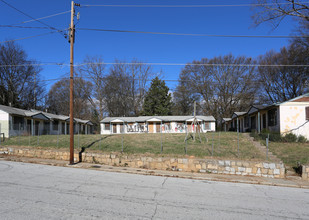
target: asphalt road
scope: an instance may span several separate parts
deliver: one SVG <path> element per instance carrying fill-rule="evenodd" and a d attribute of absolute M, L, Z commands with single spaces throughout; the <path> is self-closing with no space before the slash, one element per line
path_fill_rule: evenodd
<path fill-rule="evenodd" d="M 116 173 L 92 170 L 50 166 L 4 161 L 0 161 L 0 219 L 108 219 L 309 219 L 309 190 L 305 189 L 219 182 L 163 177 Z"/>

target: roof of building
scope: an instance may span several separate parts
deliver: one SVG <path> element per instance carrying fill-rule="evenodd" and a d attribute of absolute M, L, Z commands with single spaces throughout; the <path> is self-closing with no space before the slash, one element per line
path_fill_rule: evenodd
<path fill-rule="evenodd" d="M 302 95 L 286 101 L 279 104 L 281 104 L 289 102 L 309 102 L 309 93 L 306 93 Z"/>
<path fill-rule="evenodd" d="M 167 121 L 171 122 L 171 121 L 175 122 L 180 121 L 186 121 L 190 120 L 194 118 L 194 116 L 140 116 L 138 117 L 107 117 L 102 120 L 101 123 L 106 123 L 111 122 L 115 120 L 118 120 L 129 123 L 132 122 L 145 122 L 150 120 L 155 119 L 162 121 Z M 196 116 L 197 119 L 205 121 L 215 121 L 215 118 L 212 116 Z"/>
<path fill-rule="evenodd" d="M 243 115 L 247 114 L 247 112 L 234 112 L 231 119 L 233 119 Z"/>
<path fill-rule="evenodd" d="M 69 116 L 59 115 L 54 114 L 41 111 L 33 109 L 29 110 L 25 110 L 8 106 L 2 105 L 0 105 L 0 110 L 1 110 L 7 113 L 16 115 L 29 117 L 33 117 L 37 115 L 41 114 L 46 117 L 46 121 L 47 119 L 52 120 L 60 120 L 64 121 L 69 119 L 70 118 Z M 74 118 L 75 121 L 81 123 L 86 124 L 93 125 L 91 121 L 89 120 L 84 120 L 76 118 Z"/>
<path fill-rule="evenodd" d="M 228 122 L 232 120 L 231 118 L 222 118 L 223 123 L 224 122 Z"/>

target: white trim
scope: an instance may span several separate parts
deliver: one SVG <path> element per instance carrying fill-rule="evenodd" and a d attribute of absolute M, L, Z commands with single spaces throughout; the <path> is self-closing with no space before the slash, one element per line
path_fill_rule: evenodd
<path fill-rule="evenodd" d="M 159 120 L 159 122 L 163 121 L 157 118 L 150 118 L 152 119 L 148 119 L 147 122 L 158 122 Z"/>

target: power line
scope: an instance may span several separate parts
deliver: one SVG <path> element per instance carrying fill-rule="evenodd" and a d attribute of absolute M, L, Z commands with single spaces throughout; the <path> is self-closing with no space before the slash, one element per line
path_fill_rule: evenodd
<path fill-rule="evenodd" d="M 101 29 L 81 28 L 77 28 L 75 29 L 82 30 L 94 31 L 109 32 L 128 33 L 138 33 L 147 34 L 166 35 L 185 36 L 195 36 L 214 37 L 218 37 L 237 38 L 298 38 L 309 37 L 309 36 L 282 36 L 284 35 L 279 36 L 275 36 L 255 35 L 225 35 L 205 34 L 199 34 L 179 33 L 174 33 L 154 32 L 137 31 L 119 30 L 115 30 Z M 33 29 L 50 29 L 47 27 L 38 27 L 28 26 L 8 25 L 0 25 L 0 27 L 16 28 Z"/>
<path fill-rule="evenodd" d="M 43 17 L 30 20 L 18 23 L 16 24 L 23 24 L 35 21 L 42 20 L 48 18 L 53 17 L 64 14 L 72 12 L 70 10 L 68 11 L 66 11 L 50 15 Z"/>
<path fill-rule="evenodd" d="M 48 27 L 40 27 L 26 26 L 11 25 L 0 25 L 0 27 L 16 28 L 33 29 L 51 29 Z"/>
<path fill-rule="evenodd" d="M 133 33 L 146 34 L 161 35 L 165 35 L 184 36 L 188 36 L 207 37 L 215 37 L 234 38 L 298 38 L 309 37 L 309 36 L 283 36 L 285 35 L 277 36 L 255 35 L 226 35 L 206 34 L 199 34 L 181 33 L 177 33 L 157 32 L 138 31 L 122 30 L 103 29 L 95 28 L 75 28 L 78 30 L 96 31 L 105 32 L 109 32 L 128 33 Z"/>
<path fill-rule="evenodd" d="M 52 65 L 65 66 L 69 66 L 69 64 L 59 63 L 27 63 L 29 64 L 24 64 L 8 65 L 0 65 L 0 67 L 14 67 L 29 66 L 45 66 Z M 4 42 L 8 42 L 10 41 L 6 41 Z M 0 43 L 2 43 L 1 41 Z"/>
<path fill-rule="evenodd" d="M 224 64 L 216 63 L 152 63 L 138 62 L 140 63 L 118 62 L 103 62 L 101 63 L 85 63 L 75 64 L 74 67 L 77 67 L 89 65 L 140 65 L 161 66 L 187 66 L 185 65 L 192 66 L 224 66 L 243 67 L 309 67 L 309 64 L 232 64 L 228 63 Z M 46 66 L 50 65 L 65 66 L 70 66 L 70 64 L 69 63 L 45 62 L 47 63 L 27 64 L 7 65 L 0 65 L 0 67 L 9 67 L 28 66 Z"/>
<path fill-rule="evenodd" d="M 282 5 L 291 5 L 294 3 L 267 3 L 263 4 L 246 4 L 228 5 L 105 5 L 83 5 L 80 7 L 120 7 L 139 8 L 182 8 L 204 8 L 223 7 L 249 7 L 254 6 L 252 7 L 261 6 Z M 304 4 L 309 3 L 309 2 L 302 2 L 302 4 Z"/>
<path fill-rule="evenodd" d="M 0 42 L 1 45 L 1 43 L 12 42 L 21 40 L 28 39 L 32 38 L 46 35 L 55 33 L 59 33 L 60 31 L 60 30 L 58 31 L 54 31 L 46 33 L 35 35 L 27 37 L 20 38 L 11 40 L 4 41 Z"/>
<path fill-rule="evenodd" d="M 27 37 L 20 38 L 11 40 L 4 41 L 0 42 L 1 45 L 1 43 L 12 42 L 21 40 L 28 39 L 32 38 L 46 35 L 55 33 L 59 33 L 59 31 L 53 31 L 51 32 L 45 33 L 31 36 Z M 62 29 L 61 31 L 63 31 Z"/>
<path fill-rule="evenodd" d="M 48 27 L 53 30 L 56 30 L 62 35 L 60 32 L 62 32 L 62 30 L 59 30 L 41 21 L 36 19 L 22 11 L 18 9 L 12 5 L 3 0 L 0 0 L 2 2 L 13 9 L 26 16 L 34 20 L 35 21 L 36 21 Z"/>
<path fill-rule="evenodd" d="M 218 63 L 214 64 L 206 63 L 142 63 L 144 62 L 136 63 L 118 62 L 116 62 L 111 63 L 87 63 L 75 64 L 75 66 L 82 66 L 94 64 L 97 65 L 142 65 L 161 66 L 187 66 L 185 65 L 192 66 L 232 66 L 252 67 L 309 67 L 309 63 L 308 65 L 304 64 L 296 65 L 298 64 L 222 64 Z"/>

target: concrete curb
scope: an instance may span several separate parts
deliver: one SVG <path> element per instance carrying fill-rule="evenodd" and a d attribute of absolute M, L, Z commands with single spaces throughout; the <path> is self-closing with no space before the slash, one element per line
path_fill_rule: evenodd
<path fill-rule="evenodd" d="M 5 160 L 19 162 L 28 163 L 32 163 L 45 165 L 58 166 L 75 168 L 84 169 L 89 169 L 101 171 L 143 175 L 159 176 L 175 178 L 180 178 L 201 180 L 223 182 L 237 183 L 250 184 L 263 185 L 272 186 L 287 187 L 309 189 L 309 182 L 299 180 L 275 179 L 259 177 L 245 176 L 228 175 L 220 174 L 196 173 L 192 173 L 173 171 L 154 170 L 144 169 L 125 167 L 117 167 L 105 165 L 98 164 L 84 163 L 78 163 L 73 165 L 69 165 L 67 161 L 55 160 L 47 160 L 38 158 L 34 158 L 11 156 L 5 156 L 1 155 L 0 160 Z"/>

